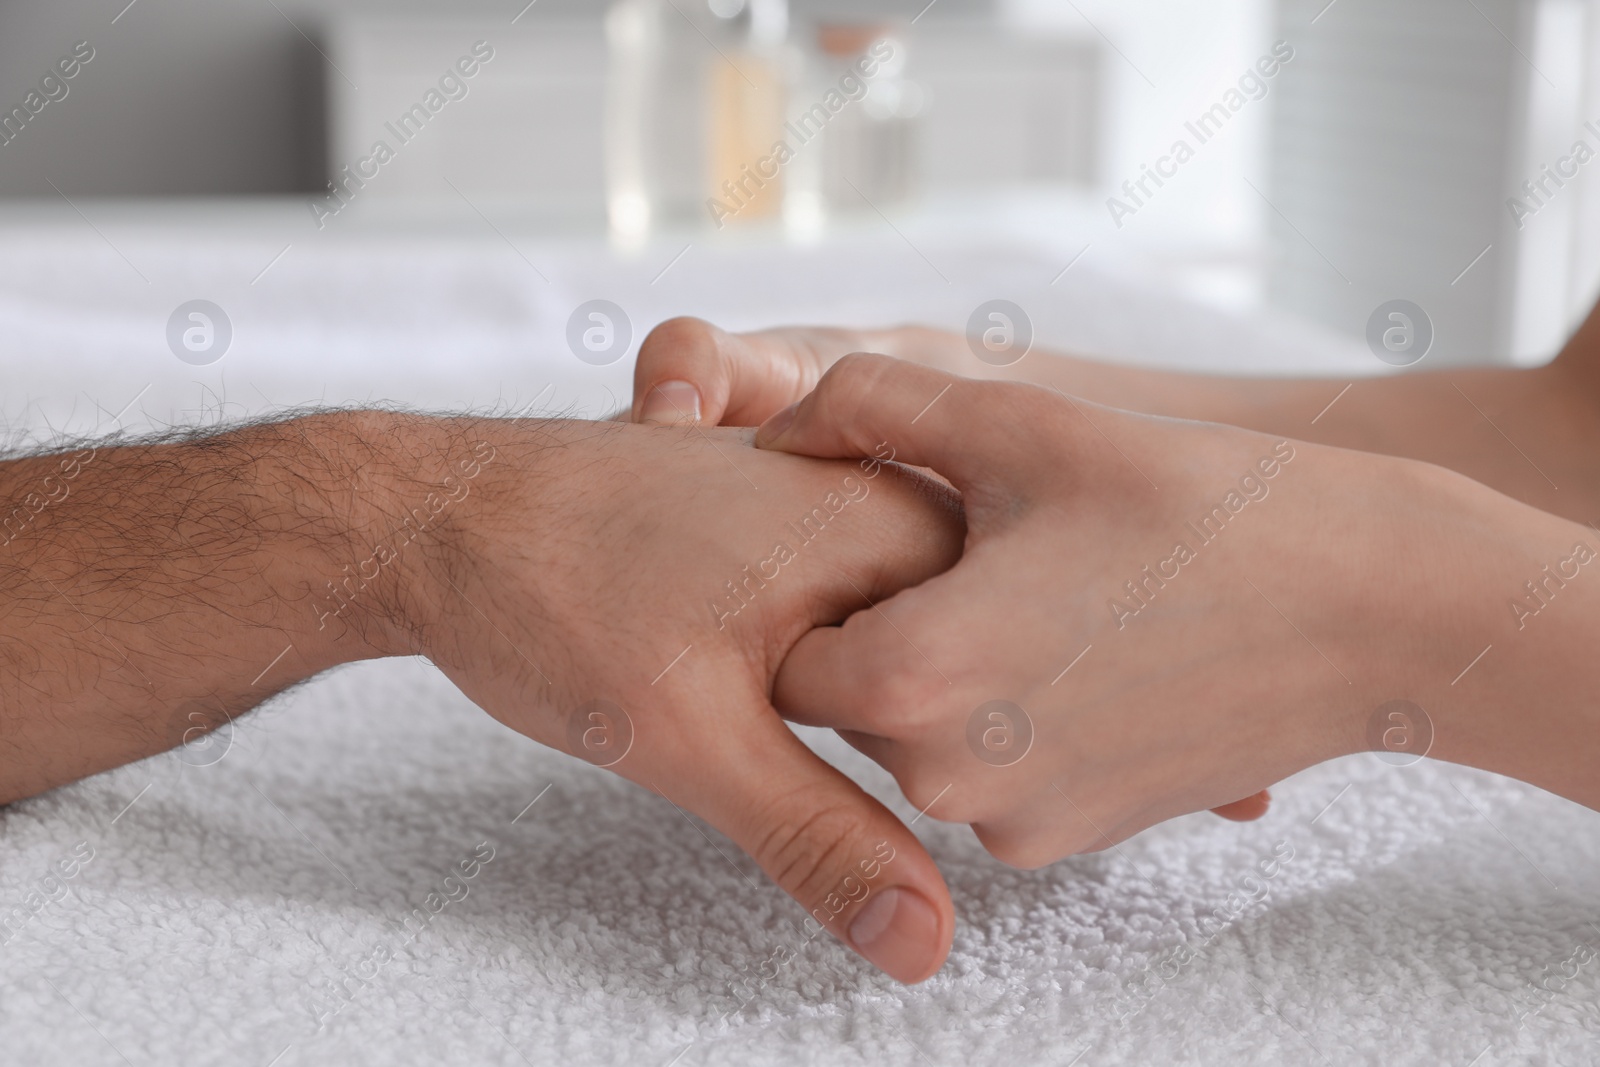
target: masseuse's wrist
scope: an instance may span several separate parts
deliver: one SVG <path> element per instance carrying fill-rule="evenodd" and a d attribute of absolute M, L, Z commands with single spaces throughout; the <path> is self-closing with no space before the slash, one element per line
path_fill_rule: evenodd
<path fill-rule="evenodd" d="M 1337 551 L 1365 552 L 1366 575 L 1339 599 L 1348 609 L 1346 626 L 1363 650 L 1345 661 L 1354 686 L 1343 728 L 1356 748 L 1394 747 L 1446 760 L 1522 779 L 1592 806 L 1600 805 L 1595 766 L 1600 725 L 1593 711 L 1600 675 L 1593 649 L 1600 640 L 1600 539 L 1593 530 L 1523 504 L 1454 472 L 1412 461 L 1343 452 L 1364 467 L 1362 482 L 1340 494 L 1347 506 L 1363 508 L 1374 537 Z"/>
<path fill-rule="evenodd" d="M 1593 528 L 1551 515 L 1487 490 L 1496 522 L 1475 567 L 1477 579 L 1469 579 L 1481 602 L 1473 613 L 1474 632 L 1457 677 L 1435 686 L 1441 711 L 1435 756 L 1524 780 L 1593 808 L 1600 808 L 1600 700 L 1600 573 L 1600 539 Z"/>
<path fill-rule="evenodd" d="M 1404 753 L 1429 744 L 1433 755 L 1483 767 L 1489 745 L 1481 738 L 1480 707 L 1448 684 L 1487 642 L 1500 605 L 1493 592 L 1511 583 L 1519 525 L 1540 514 L 1441 467 L 1381 455 L 1295 442 L 1292 467 L 1274 492 L 1279 522 L 1240 552 L 1239 565 L 1266 602 L 1258 605 L 1268 618 L 1289 620 L 1268 630 L 1283 642 L 1265 665 L 1274 694 L 1294 716 L 1285 722 L 1306 747 L 1300 758 L 1307 764 L 1383 745 Z M 1404 721 L 1388 715 L 1416 707 Z"/>

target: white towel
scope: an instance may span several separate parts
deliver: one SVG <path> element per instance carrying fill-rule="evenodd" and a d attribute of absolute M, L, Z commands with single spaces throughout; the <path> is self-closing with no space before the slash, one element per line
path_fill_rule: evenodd
<path fill-rule="evenodd" d="M 1595 814 L 1513 782 L 1428 762 L 1401 769 L 1364 755 L 1318 767 L 1280 786 L 1268 817 L 1242 826 L 1203 813 L 1166 824 L 1112 850 L 1021 873 L 992 861 L 966 828 L 917 821 L 954 894 L 959 927 L 944 971 L 918 988 L 895 985 L 826 935 L 808 943 L 797 931 L 803 913 L 721 835 L 619 777 L 533 744 L 482 714 L 422 661 L 354 665 L 297 691 L 203 745 L 136 764 L 8 809 L 0 822 L 0 903 L 31 913 L 8 919 L 0 1026 L 6 1063 L 37 1064 L 270 1064 L 520 1063 L 599 1064 L 830 1064 L 1307 1063 L 1593 1063 L 1600 1026 L 1597 913 L 1600 865 Z M 828 734 L 804 734 L 905 818 L 914 815 L 886 775 Z M 799 949 L 783 967 L 765 963 L 781 945 Z M 57 865 L 91 853 L 68 879 Z"/>

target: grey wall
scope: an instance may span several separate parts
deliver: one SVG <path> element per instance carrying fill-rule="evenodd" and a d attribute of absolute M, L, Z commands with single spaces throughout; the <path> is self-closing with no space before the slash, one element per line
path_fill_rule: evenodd
<path fill-rule="evenodd" d="M 62 0 L 49 4 L 9 2 L 0 7 L 0 108 L 9 111 L 76 41 L 88 40 L 96 57 L 72 80 L 67 98 L 47 105 L 12 142 L 0 147 L 0 195 L 53 195 L 52 180 L 70 195 L 274 192 L 306 187 L 320 166 L 317 132 L 305 123 L 319 82 L 306 57 L 311 48 L 270 4 L 140 0 L 113 24 L 122 4 Z"/>
<path fill-rule="evenodd" d="M 0 0 L 0 113 L 22 104 L 25 95 L 77 41 L 88 40 L 96 56 L 70 84 L 67 98 L 48 104 L 13 141 L 0 146 L 0 196 L 56 196 L 52 182 L 69 195 L 156 195 L 314 192 L 321 185 L 325 151 L 320 92 L 327 67 L 310 42 L 322 17 L 355 12 L 430 12 L 481 15 L 487 27 L 505 24 L 525 6 L 526 0 L 466 4 L 410 0 L 138 0 L 124 12 L 125 0 Z M 909 18 L 921 10 L 926 0 L 793 0 L 794 17 Z M 538 0 L 521 20 L 601 16 L 605 0 Z M 991 9 L 991 0 L 939 0 L 926 17 L 971 16 Z"/>
<path fill-rule="evenodd" d="M 1500 27 L 1530 50 L 1530 6 L 1521 0 L 1476 0 L 1478 10 L 1454 0 L 1407 0 L 1402 4 L 1356 2 L 1310 26 L 1327 0 L 1281 0 L 1279 32 L 1297 45 L 1298 54 L 1282 78 L 1272 134 L 1272 221 L 1278 258 L 1269 285 L 1274 303 L 1359 335 L 1373 309 L 1389 299 L 1409 299 L 1425 309 L 1436 331 L 1430 364 L 1477 362 L 1509 354 L 1515 234 L 1506 232 L 1506 174 L 1519 169 L 1528 62 L 1502 34 Z M 1492 245 L 1489 253 L 1463 274 L 1476 255 Z"/>

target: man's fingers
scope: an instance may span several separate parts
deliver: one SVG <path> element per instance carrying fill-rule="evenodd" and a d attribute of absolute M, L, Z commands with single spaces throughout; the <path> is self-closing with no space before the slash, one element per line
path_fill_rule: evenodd
<path fill-rule="evenodd" d="M 1029 456 L 1021 443 L 1033 438 L 1015 430 L 1046 414 L 1049 393 L 1012 383 L 978 382 L 884 356 L 852 353 L 831 367 L 808 396 L 765 422 L 757 432 L 756 447 L 830 458 L 874 456 L 935 470 L 961 489 L 980 480 L 996 481 L 1027 474 Z"/>
<path fill-rule="evenodd" d="M 953 939 L 953 908 L 945 882 L 920 841 L 892 813 L 806 747 L 764 701 L 757 708 L 737 707 L 709 720 L 729 727 L 701 738 L 717 748 L 688 761 L 681 781 L 653 783 L 677 804 L 700 814 L 749 853 L 768 875 L 799 902 L 808 914 L 797 935 L 796 952 L 826 928 L 880 969 L 902 982 L 920 982 L 939 970 Z"/>
<path fill-rule="evenodd" d="M 814 352 L 808 347 L 784 343 L 782 330 L 768 335 L 734 335 L 700 319 L 684 317 L 661 322 L 642 342 L 635 369 L 632 417 L 635 422 L 670 424 L 701 422 L 708 424 L 754 425 L 807 392 L 821 372 Z"/>

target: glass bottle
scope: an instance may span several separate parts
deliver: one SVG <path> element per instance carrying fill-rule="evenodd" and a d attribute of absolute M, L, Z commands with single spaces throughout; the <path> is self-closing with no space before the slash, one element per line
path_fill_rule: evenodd
<path fill-rule="evenodd" d="M 608 216 L 613 234 L 622 241 L 637 241 L 663 226 L 724 225 L 731 219 L 754 219 L 776 214 L 782 203 L 782 177 L 750 177 L 781 132 L 793 62 L 784 46 L 789 20 L 786 0 L 617 0 L 607 12 L 608 63 L 605 142 Z"/>
<path fill-rule="evenodd" d="M 786 219 L 792 229 L 804 231 L 820 225 L 825 218 L 891 210 L 910 201 L 916 189 L 917 132 L 925 95 L 921 85 L 905 76 L 908 54 L 904 36 L 885 24 L 823 24 L 818 28 L 816 56 L 803 88 L 794 97 L 787 129 L 799 145 L 791 168 L 792 184 Z"/>

